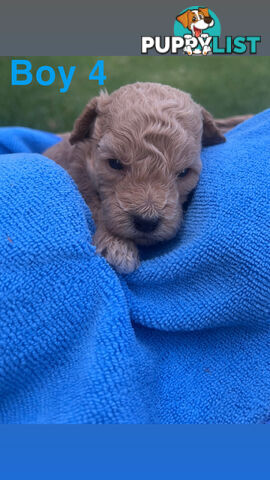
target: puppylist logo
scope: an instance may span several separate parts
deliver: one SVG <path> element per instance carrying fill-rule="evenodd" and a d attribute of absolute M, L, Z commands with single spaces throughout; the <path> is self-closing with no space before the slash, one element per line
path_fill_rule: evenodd
<path fill-rule="evenodd" d="M 221 31 L 220 23 L 218 17 L 210 9 L 203 7 L 192 7 L 181 12 L 176 18 L 174 26 L 174 35 L 183 38 L 185 41 L 185 45 L 183 48 L 184 52 L 189 55 L 195 54 L 196 55 L 206 55 L 212 53 L 212 37 L 220 37 Z"/>
<path fill-rule="evenodd" d="M 209 7 L 193 6 L 181 11 L 176 17 L 174 24 L 174 36 L 167 36 L 163 37 L 157 36 L 154 37 L 146 36 L 141 37 L 141 54 L 147 54 L 154 51 L 159 54 L 176 54 L 183 53 L 187 55 L 195 55 L 230 54 L 257 54 L 257 44 L 261 42 L 261 36 L 225 36 L 223 43 L 220 41 L 221 29 L 221 24 L 216 14 Z"/>

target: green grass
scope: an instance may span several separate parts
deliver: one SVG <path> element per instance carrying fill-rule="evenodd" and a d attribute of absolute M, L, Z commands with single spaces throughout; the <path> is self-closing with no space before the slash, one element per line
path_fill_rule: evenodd
<path fill-rule="evenodd" d="M 104 57 L 106 79 L 104 87 L 110 92 L 124 84 L 140 81 L 149 81 L 165 83 L 184 90 L 190 92 L 195 100 L 203 105 L 217 117 L 243 113 L 256 113 L 270 106 L 270 91 L 269 87 L 270 73 L 270 57 L 204 57 L 200 58 L 159 56 L 153 57 L 140 56 L 142 57 Z M 33 73 L 42 65 L 49 65 L 55 67 L 63 65 L 67 68 L 76 64 L 76 71 L 69 89 L 67 93 L 58 93 L 62 83 L 58 80 L 52 86 L 42 87 L 36 83 L 28 86 L 11 86 L 11 57 L 0 57 L 0 97 L 1 101 L 0 118 L 0 126 L 15 125 L 26 126 L 56 132 L 70 130 L 74 120 L 88 100 L 93 96 L 97 95 L 100 88 L 96 81 L 89 81 L 88 76 L 98 57 L 28 57 L 33 66 Z"/>

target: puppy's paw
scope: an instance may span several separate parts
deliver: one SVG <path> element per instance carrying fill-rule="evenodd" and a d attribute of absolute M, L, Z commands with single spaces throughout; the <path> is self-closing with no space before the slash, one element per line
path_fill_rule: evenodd
<path fill-rule="evenodd" d="M 211 48 L 208 46 L 204 46 L 203 49 L 203 55 L 207 55 L 210 51 L 211 53 Z"/>
<path fill-rule="evenodd" d="M 108 262 L 120 273 L 125 274 L 133 272 L 140 264 L 138 250 L 134 242 L 109 235 L 99 235 L 97 231 L 94 237 L 93 243 L 96 247 L 96 252 L 105 257 Z"/>

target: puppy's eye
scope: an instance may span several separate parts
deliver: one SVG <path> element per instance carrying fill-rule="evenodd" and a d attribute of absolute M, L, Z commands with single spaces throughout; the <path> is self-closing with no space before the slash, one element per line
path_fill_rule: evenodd
<path fill-rule="evenodd" d="M 193 16 L 192 21 L 196 21 L 196 16 Z"/>
<path fill-rule="evenodd" d="M 122 164 L 119 160 L 115 159 L 114 160 L 113 158 L 108 160 L 109 166 L 113 169 L 118 170 L 122 170 L 124 168 Z"/>
<path fill-rule="evenodd" d="M 190 169 L 189 168 L 185 168 L 187 169 L 183 169 L 181 172 L 180 171 L 177 175 L 178 178 L 182 178 L 184 177 L 189 173 Z"/>
<path fill-rule="evenodd" d="M 203 15 L 199 14 L 199 18 L 202 19 L 203 19 Z"/>

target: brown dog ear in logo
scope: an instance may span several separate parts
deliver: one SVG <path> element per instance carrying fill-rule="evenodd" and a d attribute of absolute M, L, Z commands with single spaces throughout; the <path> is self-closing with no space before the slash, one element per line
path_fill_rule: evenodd
<path fill-rule="evenodd" d="M 188 10 L 176 17 L 176 20 L 180 22 L 183 26 L 185 28 L 187 28 L 189 24 L 189 15 L 191 12 L 191 10 Z"/>
<path fill-rule="evenodd" d="M 209 17 L 209 12 L 208 8 L 198 8 L 198 11 L 202 13 L 204 16 L 205 17 Z"/>

